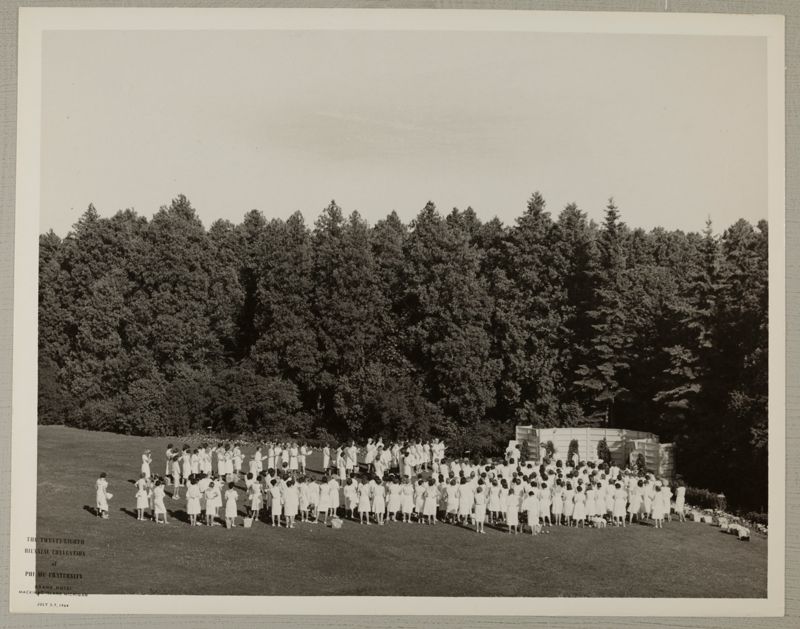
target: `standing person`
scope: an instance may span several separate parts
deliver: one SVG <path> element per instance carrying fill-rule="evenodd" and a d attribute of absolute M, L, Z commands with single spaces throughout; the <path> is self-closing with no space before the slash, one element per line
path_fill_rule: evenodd
<path fill-rule="evenodd" d="M 329 514 L 331 517 L 335 517 L 341 504 L 340 491 L 340 486 L 335 477 L 329 475 L 327 485 L 327 490 L 329 494 Z"/>
<path fill-rule="evenodd" d="M 402 497 L 401 492 L 401 485 L 393 475 L 387 485 L 388 491 L 387 509 L 389 521 L 395 521 L 397 512 L 399 512 L 401 508 Z"/>
<path fill-rule="evenodd" d="M 330 467 L 331 457 L 330 446 L 326 443 L 322 450 L 323 459 L 322 468 L 324 474 Z"/>
<path fill-rule="evenodd" d="M 215 518 L 216 520 L 218 506 L 216 501 L 220 500 L 220 492 L 214 481 L 211 481 L 208 485 L 208 487 L 204 493 L 205 502 L 206 526 L 212 526 L 216 525 Z"/>
<path fill-rule="evenodd" d="M 347 477 L 347 471 L 344 453 L 342 448 L 340 446 L 336 451 L 336 458 L 335 458 L 338 475 L 339 479 L 343 484 Z"/>
<path fill-rule="evenodd" d="M 286 487 L 284 493 L 284 505 L 283 505 L 287 528 L 294 528 L 295 520 L 298 514 L 299 502 L 299 493 L 298 488 L 294 480 L 291 479 L 286 482 Z"/>
<path fill-rule="evenodd" d="M 567 502 L 567 493 L 571 493 L 571 484 L 567 483 L 565 490 L 560 479 L 556 479 L 552 494 L 552 511 L 554 524 L 558 526 L 562 524 L 562 516 L 566 516 L 565 524 L 569 524 L 569 518 L 571 514 L 571 494 L 569 497 L 570 513 L 565 513 Z"/>
<path fill-rule="evenodd" d="M 149 497 L 147 485 L 147 478 L 144 471 L 142 471 L 140 476 L 135 485 L 137 489 L 135 496 L 136 498 L 137 516 L 137 520 L 142 521 L 145 519 L 144 512 L 149 506 Z"/>
<path fill-rule="evenodd" d="M 170 483 L 170 478 L 172 471 L 172 458 L 174 454 L 173 444 L 169 443 L 166 450 L 165 456 L 166 460 L 165 469 L 165 474 L 164 476 L 166 485 Z"/>
<path fill-rule="evenodd" d="M 267 446 L 267 468 L 272 470 L 276 469 L 276 450 L 274 442 L 269 442 Z"/>
<path fill-rule="evenodd" d="M 172 459 L 172 476 L 174 488 L 172 498 L 176 500 L 180 498 L 181 476 L 180 466 L 181 458 L 177 452 L 177 450 Z"/>
<path fill-rule="evenodd" d="M 273 478 L 270 482 L 269 493 L 269 501 L 272 527 L 276 526 L 280 527 L 282 513 L 283 497 L 277 478 Z"/>
<path fill-rule="evenodd" d="M 614 486 L 613 498 L 614 502 L 613 505 L 613 518 L 615 526 L 620 526 L 625 527 L 626 500 L 626 492 L 618 481 Z"/>
<path fill-rule="evenodd" d="M 685 522 L 685 500 L 686 488 L 681 481 L 676 489 L 675 510 L 678 515 L 680 522 Z"/>
<path fill-rule="evenodd" d="M 108 486 L 107 475 L 104 471 L 96 481 L 96 514 L 103 519 L 109 519 L 108 511 L 109 513 L 108 501 L 113 496 L 107 490 Z"/>
<path fill-rule="evenodd" d="M 360 523 L 370 525 L 369 514 L 371 507 L 371 489 L 365 477 L 363 477 L 357 491 L 358 495 L 358 507 Z"/>
<path fill-rule="evenodd" d="M 356 446 L 354 441 L 351 440 L 350 446 L 345 449 L 345 462 L 346 470 L 348 474 L 352 474 L 354 470 L 357 466 L 357 462 L 358 450 Z"/>
<path fill-rule="evenodd" d="M 146 478 L 150 478 L 151 474 L 150 465 L 152 461 L 152 457 L 151 450 L 148 449 L 144 451 L 141 457 L 142 461 L 140 470 L 142 474 L 144 474 Z"/>
<path fill-rule="evenodd" d="M 506 502 L 506 519 L 509 535 L 513 529 L 514 534 L 519 534 L 519 497 L 516 495 L 513 486 L 508 491 Z"/>
<path fill-rule="evenodd" d="M 487 503 L 483 485 L 479 484 L 475 491 L 474 499 L 475 503 L 474 508 L 474 516 L 477 533 L 485 534 L 484 525 L 486 517 Z"/>
<path fill-rule="evenodd" d="M 375 484 L 372 490 L 372 501 L 371 510 L 375 515 L 375 519 L 379 526 L 384 525 L 384 521 L 386 509 L 386 502 L 385 498 L 386 494 L 386 488 L 380 477 L 375 477 Z"/>
<path fill-rule="evenodd" d="M 500 498 L 501 494 L 501 488 L 499 487 L 497 479 L 493 479 L 489 488 L 487 498 L 490 524 L 493 524 L 498 521 L 501 507 L 501 502 Z"/>
<path fill-rule="evenodd" d="M 654 497 L 652 507 L 652 518 L 654 521 L 655 528 L 663 528 L 663 521 L 665 512 L 664 501 L 664 497 L 666 494 L 662 491 L 662 487 L 659 485 L 654 485 Z"/>
<path fill-rule="evenodd" d="M 187 511 L 191 526 L 195 526 L 200 524 L 197 520 L 197 515 L 199 515 L 201 511 L 201 493 L 197 483 L 196 476 L 192 475 L 189 480 L 189 484 L 186 491 Z"/>
<path fill-rule="evenodd" d="M 544 525 L 551 526 L 550 511 L 551 510 L 550 501 L 551 501 L 549 488 L 546 482 L 542 482 L 538 491 L 539 507 L 539 515 Z"/>
<path fill-rule="evenodd" d="M 644 510 L 643 503 L 643 482 L 639 479 L 636 484 L 632 484 L 629 491 L 629 495 L 628 499 L 629 503 L 627 509 L 628 513 L 629 523 L 632 524 L 635 516 L 637 521 L 641 519 L 640 517 Z"/>
<path fill-rule="evenodd" d="M 444 520 L 448 523 L 455 523 L 458 517 L 459 499 L 459 489 L 456 483 L 456 479 L 452 478 L 444 489 L 445 499 Z"/>
<path fill-rule="evenodd" d="M 296 443 L 291 443 L 288 451 L 289 453 L 289 471 L 296 474 L 299 468 L 299 449 Z"/>
<path fill-rule="evenodd" d="M 358 492 L 352 478 L 347 478 L 343 490 L 348 517 L 354 520 L 354 514 L 358 506 Z"/>
<path fill-rule="evenodd" d="M 428 482 L 428 486 L 425 488 L 423 496 L 423 515 L 428 518 L 427 522 L 430 524 L 435 525 L 437 520 L 436 509 L 440 491 L 434 479 L 430 478 Z"/>
<path fill-rule="evenodd" d="M 526 512 L 527 516 L 528 524 L 531 529 L 531 533 L 532 535 L 536 534 L 536 529 L 539 524 L 539 501 L 535 491 L 531 488 L 523 501 L 521 508 Z"/>
<path fill-rule="evenodd" d="M 472 510 L 474 503 L 474 493 L 473 486 L 467 482 L 466 478 L 462 476 L 461 483 L 458 487 L 458 519 L 460 524 L 467 524 L 472 515 Z"/>
<path fill-rule="evenodd" d="M 168 523 L 166 508 L 164 503 L 165 493 L 164 485 L 161 480 L 156 480 L 153 492 L 153 499 L 154 521 L 157 523 Z"/>
<path fill-rule="evenodd" d="M 235 527 L 235 521 L 238 514 L 237 504 L 238 496 L 238 492 L 236 491 L 234 482 L 229 482 L 224 496 L 225 498 L 225 515 L 227 528 L 231 528 Z"/>
<path fill-rule="evenodd" d="M 578 485 L 573 498 L 574 507 L 573 505 L 572 519 L 575 523 L 575 527 L 585 525 L 586 513 L 586 497 L 581 485 Z"/>
<path fill-rule="evenodd" d="M 259 481 L 261 477 L 259 475 L 250 486 L 249 491 L 249 497 L 251 516 L 254 522 L 259 520 L 259 516 L 262 505 L 262 487 Z"/>
<path fill-rule="evenodd" d="M 409 523 L 414 507 L 414 488 L 408 476 L 403 476 L 400 490 L 401 496 L 401 509 L 404 523 Z"/>

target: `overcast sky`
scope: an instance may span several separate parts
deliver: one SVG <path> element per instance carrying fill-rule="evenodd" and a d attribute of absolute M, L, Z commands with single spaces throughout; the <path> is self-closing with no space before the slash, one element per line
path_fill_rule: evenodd
<path fill-rule="evenodd" d="M 347 212 L 357 210 L 373 224 L 394 209 L 408 222 L 431 199 L 441 211 L 472 206 L 482 219 L 497 216 L 507 224 L 521 214 L 532 191 L 541 191 L 554 215 L 572 201 L 598 220 L 609 196 L 613 195 L 628 225 L 700 230 L 709 214 L 720 231 L 740 217 L 753 221 L 766 217 L 766 44 L 759 38 L 461 32 L 213 31 L 45 32 L 43 50 L 43 92 L 41 229 L 65 234 L 91 201 L 104 216 L 129 207 L 148 217 L 181 192 L 188 197 L 207 226 L 220 217 L 239 223 L 245 212 L 256 207 L 269 217 L 285 217 L 300 209 L 310 223 L 332 198 Z"/>

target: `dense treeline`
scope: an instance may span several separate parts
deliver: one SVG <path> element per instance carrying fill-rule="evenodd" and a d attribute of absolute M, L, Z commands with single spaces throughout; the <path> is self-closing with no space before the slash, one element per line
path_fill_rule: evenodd
<path fill-rule="evenodd" d="M 741 219 L 716 237 L 709 224 L 703 234 L 627 228 L 612 201 L 600 226 L 571 204 L 554 219 L 537 192 L 513 226 L 479 220 L 472 208 L 443 215 L 429 202 L 408 226 L 394 212 L 374 226 L 330 203 L 311 229 L 298 212 L 285 220 L 267 220 L 258 210 L 247 213 L 241 225 L 219 220 L 206 230 L 183 195 L 148 219 L 128 210 L 104 219 L 91 206 L 63 240 L 51 231 L 40 238 L 39 421 L 134 434 L 182 434 L 197 430 L 326 437 L 444 437 L 453 447 L 489 452 L 511 437 L 516 423 L 542 426 L 611 425 L 651 431 L 678 444 L 678 469 L 693 484 L 726 491 L 732 502 L 759 508 L 767 502 L 767 222 L 753 226 Z"/>

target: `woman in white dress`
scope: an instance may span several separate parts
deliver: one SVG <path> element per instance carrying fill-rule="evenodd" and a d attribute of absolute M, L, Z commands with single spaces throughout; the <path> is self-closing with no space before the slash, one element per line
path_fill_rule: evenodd
<path fill-rule="evenodd" d="M 472 510 L 474 503 L 474 491 L 472 486 L 467 481 L 467 479 L 462 477 L 461 483 L 458 487 L 458 519 L 461 524 L 467 524 L 472 515 Z"/>
<path fill-rule="evenodd" d="M 262 488 L 258 477 L 250 486 L 249 491 L 249 497 L 251 516 L 254 522 L 258 521 L 260 512 L 262 505 Z"/>
<path fill-rule="evenodd" d="M 156 523 L 168 523 L 166 509 L 164 501 L 165 495 L 165 489 L 161 480 L 156 480 L 153 492 L 153 499 L 154 519 Z"/>
<path fill-rule="evenodd" d="M 371 512 L 374 514 L 376 522 L 380 525 L 384 525 L 384 521 L 386 509 L 386 488 L 381 479 L 379 477 L 375 479 L 375 484 L 372 490 L 372 497 Z M 377 459 L 374 460 L 377 464 Z"/>
<path fill-rule="evenodd" d="M 322 468 L 323 473 L 327 472 L 330 466 L 331 457 L 330 446 L 326 443 L 322 450 L 323 459 Z"/>
<path fill-rule="evenodd" d="M 404 476 L 400 489 L 401 497 L 401 509 L 404 523 L 409 523 L 414 507 L 414 487 L 407 476 Z"/>
<path fill-rule="evenodd" d="M 352 519 L 354 518 L 354 514 L 358 506 L 358 493 L 357 488 L 352 478 L 347 478 L 343 490 L 348 517 Z"/>
<path fill-rule="evenodd" d="M 338 448 L 336 452 L 336 466 L 339 478 L 342 483 L 346 480 L 347 476 L 347 471 L 345 459 L 342 449 Z"/>
<path fill-rule="evenodd" d="M 147 477 L 146 477 L 145 472 L 141 472 L 141 476 L 137 481 L 135 485 L 137 490 L 135 495 L 136 499 L 137 515 L 137 520 L 141 521 L 145 520 L 144 511 L 149 507 L 149 498 Z"/>
<path fill-rule="evenodd" d="M 151 450 L 148 449 L 144 451 L 141 458 L 142 460 L 140 471 L 144 474 L 146 478 L 149 478 L 151 475 L 150 465 L 152 460 Z"/>
<path fill-rule="evenodd" d="M 293 480 L 287 481 L 284 493 L 284 502 L 283 506 L 286 523 L 286 528 L 294 528 L 295 519 L 298 514 L 299 504 L 299 493 L 298 488 Z"/>
<path fill-rule="evenodd" d="M 171 442 L 167 447 L 165 454 L 166 463 L 165 466 L 165 480 L 166 484 L 170 484 L 170 477 L 172 469 L 172 458 L 174 454 L 173 444 Z"/>
<path fill-rule="evenodd" d="M 314 492 L 316 500 L 316 515 L 315 522 L 319 522 L 321 516 L 323 524 L 327 524 L 327 520 L 331 504 L 330 495 L 330 489 L 327 481 L 321 484 L 313 483 L 316 488 Z"/>
<path fill-rule="evenodd" d="M 675 510 L 679 518 L 679 522 L 685 522 L 685 501 L 686 487 L 681 483 L 676 489 L 675 498 Z"/>
<path fill-rule="evenodd" d="M 220 501 L 220 491 L 215 482 L 211 481 L 204 493 L 205 503 L 206 526 L 212 526 L 216 525 L 215 519 L 216 519 L 218 507 L 216 502 Z"/>
<path fill-rule="evenodd" d="M 435 525 L 437 520 L 436 513 L 437 504 L 440 493 L 440 490 L 433 478 L 428 480 L 428 484 L 424 491 L 423 516 L 427 518 L 427 523 L 430 524 Z"/>
<path fill-rule="evenodd" d="M 663 528 L 663 521 L 665 513 L 664 498 L 665 494 L 660 485 L 654 485 L 654 497 L 652 507 L 652 518 L 654 521 L 654 527 L 658 529 Z"/>
<path fill-rule="evenodd" d="M 366 478 L 362 478 L 357 490 L 358 498 L 358 507 L 360 523 L 370 525 L 369 514 L 371 507 L 371 488 Z"/>
<path fill-rule="evenodd" d="M 625 490 L 619 482 L 614 484 L 613 499 L 613 518 L 615 526 L 626 526 L 625 522 L 625 518 L 627 502 L 627 495 Z"/>
<path fill-rule="evenodd" d="M 392 478 L 387 484 L 388 495 L 387 506 L 388 517 L 389 521 L 396 521 L 396 514 L 401 510 L 401 486 L 393 476 Z"/>
<path fill-rule="evenodd" d="M 107 501 L 111 498 L 111 494 L 107 490 L 108 487 L 107 476 L 104 471 L 96 481 L 96 514 L 104 519 L 108 519 L 108 511 L 109 509 Z"/>
<path fill-rule="evenodd" d="M 333 477 L 329 477 L 327 484 L 327 490 L 329 494 L 329 515 L 334 518 L 337 514 L 341 504 L 340 491 L 340 486 L 338 481 Z"/>
<path fill-rule="evenodd" d="M 551 496 L 550 491 L 546 482 L 542 482 L 537 492 L 537 496 L 539 501 L 539 515 L 543 523 L 549 526 L 553 525 L 552 524 L 550 515 L 551 511 Z"/>
<path fill-rule="evenodd" d="M 528 524 L 531 529 L 531 534 L 536 534 L 536 530 L 539 525 L 539 501 L 535 491 L 532 487 L 529 491 L 522 504 L 522 509 L 526 512 Z"/>
<path fill-rule="evenodd" d="M 227 528 L 231 528 L 235 527 L 235 520 L 238 514 L 237 503 L 238 497 L 238 493 L 235 488 L 235 484 L 233 482 L 229 482 L 224 496 L 225 498 L 225 515 Z"/>
<path fill-rule="evenodd" d="M 514 534 L 519 534 L 519 498 L 515 493 L 513 486 L 508 491 L 506 502 L 506 520 L 509 535 L 513 530 Z"/>
<path fill-rule="evenodd" d="M 201 493 L 194 477 L 192 477 L 187 488 L 186 494 L 187 506 L 187 513 L 192 527 L 200 524 L 197 520 L 197 515 L 199 515 L 201 511 Z"/>
<path fill-rule="evenodd" d="M 269 503 L 272 527 L 276 526 L 280 527 L 280 522 L 282 514 L 283 496 L 277 479 L 273 478 L 270 482 L 269 493 Z"/>
<path fill-rule="evenodd" d="M 299 468 L 298 460 L 299 458 L 299 449 L 296 443 L 292 443 L 289 449 L 289 472 L 296 472 Z"/>
<path fill-rule="evenodd" d="M 584 526 L 586 517 L 586 496 L 581 485 L 578 486 L 573 498 L 573 503 L 572 520 L 575 524 L 575 526 Z"/>
<path fill-rule="evenodd" d="M 274 443 L 270 442 L 267 449 L 267 470 L 275 470 L 276 466 L 276 449 Z"/>
<path fill-rule="evenodd" d="M 479 484 L 475 490 L 474 499 L 474 516 L 476 527 L 476 533 L 485 534 L 484 525 L 486 517 L 487 505 L 485 487 L 483 484 Z"/>

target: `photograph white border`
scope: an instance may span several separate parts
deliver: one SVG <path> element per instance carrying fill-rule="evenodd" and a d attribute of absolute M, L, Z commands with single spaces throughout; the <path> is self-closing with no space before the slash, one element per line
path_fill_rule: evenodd
<path fill-rule="evenodd" d="M 367 9 L 257 9 L 21 8 L 19 18 L 17 164 L 15 243 L 12 409 L 12 469 L 10 571 L 10 612 L 94 613 L 371 615 L 706 616 L 778 616 L 784 613 L 785 531 L 785 252 L 784 20 L 783 16 L 702 14 L 463 10 Z M 766 37 L 767 44 L 769 279 L 769 491 L 768 594 L 766 599 L 560 598 L 480 597 L 459 598 L 393 597 L 321 597 L 109 595 L 31 595 L 36 579 L 24 576 L 26 571 L 35 571 L 35 555 L 25 553 L 26 539 L 36 532 L 37 388 L 37 297 L 41 135 L 42 34 L 52 30 L 346 30 L 521 31 L 551 33 L 587 33 Z"/>

